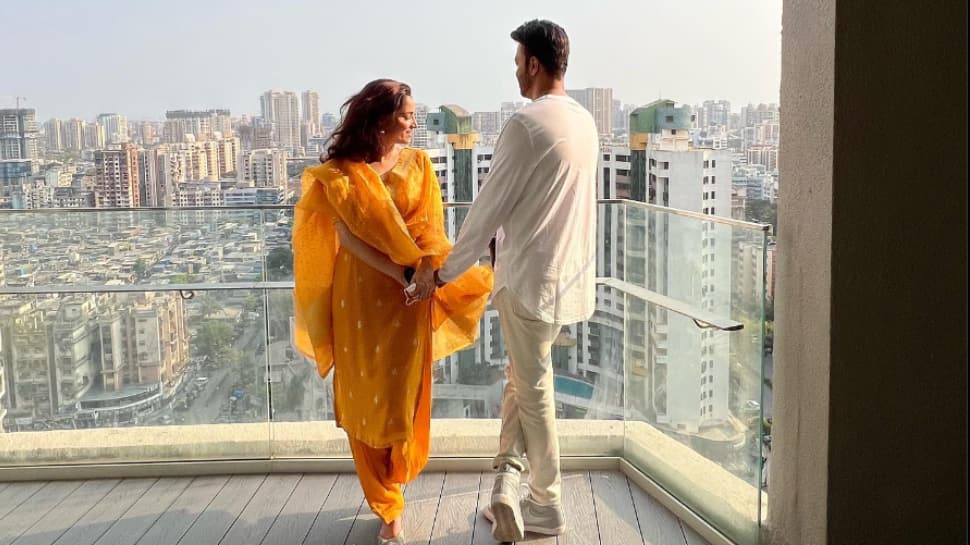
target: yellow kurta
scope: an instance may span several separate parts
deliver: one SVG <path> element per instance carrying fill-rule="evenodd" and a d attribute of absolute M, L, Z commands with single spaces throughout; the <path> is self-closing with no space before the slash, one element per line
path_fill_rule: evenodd
<path fill-rule="evenodd" d="M 359 238 L 402 266 L 416 266 L 421 257 L 430 256 L 438 269 L 452 247 L 444 231 L 440 188 L 428 155 L 419 150 L 407 148 L 402 151 L 397 164 L 382 180 L 368 164 L 334 160 L 305 170 L 303 177 L 303 195 L 296 207 L 294 230 L 296 347 L 315 360 L 322 377 L 333 367 L 336 421 L 352 437 L 372 447 L 396 447 L 405 467 L 400 483 L 411 479 L 423 467 L 428 455 L 431 395 L 431 362 L 470 345 L 474 341 L 492 283 L 492 270 L 483 266 L 472 267 L 464 276 L 436 291 L 433 299 L 406 307 L 401 286 L 341 247 L 332 222 L 337 217 Z"/>

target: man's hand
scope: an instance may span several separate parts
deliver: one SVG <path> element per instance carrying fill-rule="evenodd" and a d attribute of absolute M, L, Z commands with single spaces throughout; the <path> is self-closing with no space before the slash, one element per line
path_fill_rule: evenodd
<path fill-rule="evenodd" d="M 415 287 L 413 293 L 413 298 L 420 301 L 430 298 L 436 286 L 435 284 L 434 271 L 430 265 L 430 260 L 424 260 L 415 273 L 412 279 L 412 283 Z"/>

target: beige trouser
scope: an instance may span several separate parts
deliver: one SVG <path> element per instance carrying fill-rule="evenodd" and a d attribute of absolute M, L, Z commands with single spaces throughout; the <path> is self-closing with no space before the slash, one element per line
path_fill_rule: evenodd
<path fill-rule="evenodd" d="M 509 364 L 506 370 L 508 381 L 504 390 L 499 453 L 493 462 L 496 469 L 506 462 L 521 471 L 525 469 L 523 455 L 527 454 L 529 463 L 529 486 L 532 499 L 539 505 L 559 504 L 561 499 L 560 451 L 555 422 L 554 379 L 551 356 L 552 345 L 562 325 L 526 318 L 521 306 L 509 290 L 503 289 L 493 298 L 493 305 L 497 308 L 509 356 Z"/>

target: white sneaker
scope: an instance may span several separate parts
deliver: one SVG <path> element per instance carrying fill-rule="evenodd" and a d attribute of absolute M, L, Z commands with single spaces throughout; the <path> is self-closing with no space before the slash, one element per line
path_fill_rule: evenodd
<path fill-rule="evenodd" d="M 567 530 L 561 505 L 542 506 L 533 502 L 531 498 L 523 498 L 520 502 L 520 510 L 522 517 L 524 531 L 534 533 L 546 535 L 562 535 Z M 495 525 L 495 517 L 490 506 L 486 506 L 482 511 L 482 515 Z"/>
<path fill-rule="evenodd" d="M 492 534 L 494 539 L 501 542 L 509 542 L 523 540 L 525 529 L 519 499 L 520 471 L 509 464 L 503 464 L 499 469 L 496 475 L 491 498 L 490 509 L 486 509 L 484 514 L 493 524 Z"/>

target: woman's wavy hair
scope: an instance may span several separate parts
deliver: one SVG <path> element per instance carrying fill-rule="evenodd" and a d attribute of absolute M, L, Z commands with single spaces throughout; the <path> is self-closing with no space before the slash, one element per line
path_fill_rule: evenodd
<path fill-rule="evenodd" d="M 327 152 L 320 157 L 321 162 L 328 160 L 346 160 L 358 162 L 372 162 L 379 161 L 381 157 L 381 147 L 379 133 L 393 115 L 402 108 L 406 97 L 411 95 L 411 88 L 407 84 L 390 79 L 378 79 L 366 84 L 363 89 L 345 102 L 341 109 L 342 119 L 330 138 Z"/>

